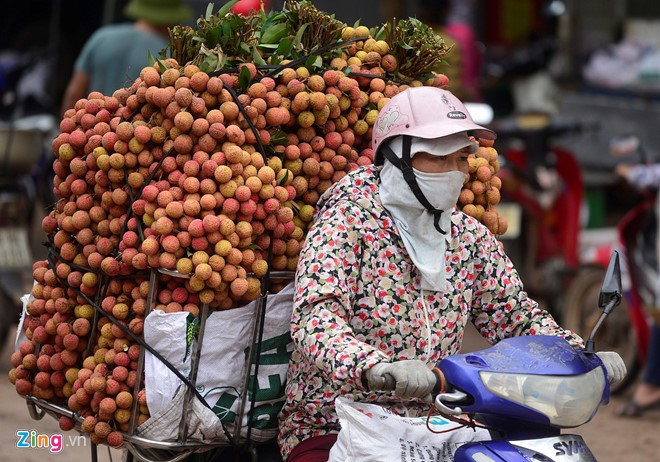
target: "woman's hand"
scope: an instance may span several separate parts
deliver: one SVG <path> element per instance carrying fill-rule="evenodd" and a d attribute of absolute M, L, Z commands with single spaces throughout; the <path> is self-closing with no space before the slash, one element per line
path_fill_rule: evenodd
<path fill-rule="evenodd" d="M 436 384 L 436 376 L 423 361 L 417 360 L 403 360 L 390 363 L 380 363 L 375 365 L 365 372 L 368 385 L 370 390 L 378 390 L 382 391 L 393 390 L 398 397 L 406 399 L 416 398 L 425 399 L 430 395 Z"/>
<path fill-rule="evenodd" d="M 609 351 L 605 352 L 597 352 L 596 354 L 602 362 L 607 372 L 607 377 L 611 385 L 621 382 L 625 377 L 627 370 L 624 361 L 618 353 Z"/>

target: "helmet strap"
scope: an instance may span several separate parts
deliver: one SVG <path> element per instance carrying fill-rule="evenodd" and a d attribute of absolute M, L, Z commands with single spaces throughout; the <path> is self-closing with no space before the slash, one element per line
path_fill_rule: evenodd
<path fill-rule="evenodd" d="M 412 166 L 411 153 L 411 137 L 408 135 L 402 135 L 403 146 L 402 149 L 402 156 L 400 159 L 393 151 L 388 144 L 381 147 L 385 159 L 391 163 L 401 171 L 404 179 L 421 205 L 430 213 L 434 216 L 434 226 L 439 233 L 446 234 L 439 224 L 441 216 L 444 211 L 433 207 L 423 193 L 418 183 Z"/>

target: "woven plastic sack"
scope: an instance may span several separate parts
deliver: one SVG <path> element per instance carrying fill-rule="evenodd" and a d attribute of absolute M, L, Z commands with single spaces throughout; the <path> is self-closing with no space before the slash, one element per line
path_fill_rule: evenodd
<path fill-rule="evenodd" d="M 453 462 L 453 455 L 458 447 L 470 441 L 491 440 L 488 431 L 481 429 L 460 428 L 458 424 L 438 416 L 431 416 L 429 426 L 435 431 L 454 430 L 439 434 L 431 432 L 427 427 L 427 417 L 402 417 L 394 414 L 386 408 L 376 404 L 360 403 L 339 397 L 335 404 L 341 427 L 337 441 L 330 451 L 330 462 Z"/>
<path fill-rule="evenodd" d="M 210 313 L 206 322 L 196 383 L 196 388 L 210 409 L 229 431 L 233 430 L 235 421 L 239 413 L 247 354 L 253 326 L 256 301 L 243 307 Z M 265 441 L 273 438 L 277 432 L 277 416 L 283 404 L 286 373 L 292 348 L 290 333 L 290 322 L 293 299 L 293 282 L 276 294 L 268 295 L 256 386 L 254 410 L 249 416 L 252 394 L 248 395 L 240 433 L 245 434 L 249 422 L 252 440 Z M 144 340 L 185 376 L 190 375 L 194 337 L 190 334 L 194 327 L 187 312 L 165 313 L 161 311 L 152 311 L 144 321 Z M 182 383 L 180 379 L 154 356 L 148 352 L 145 356 L 145 385 L 148 408 L 153 416 L 170 406 Z"/>

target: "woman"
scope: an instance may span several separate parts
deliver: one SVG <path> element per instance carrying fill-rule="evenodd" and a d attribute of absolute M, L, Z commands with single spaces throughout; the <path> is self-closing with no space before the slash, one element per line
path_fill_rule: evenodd
<path fill-rule="evenodd" d="M 428 397 L 436 381 L 430 369 L 443 357 L 458 353 L 468 320 L 491 343 L 516 335 L 546 334 L 563 336 L 575 347 L 583 345 L 580 337 L 559 327 L 524 291 L 518 275 L 496 239 L 481 223 L 454 208 L 468 171 L 468 156 L 477 146 L 468 134 L 493 140 L 496 134 L 475 124 L 462 103 L 451 93 L 431 86 L 409 89 L 392 98 L 379 114 L 372 137 L 376 165 L 359 168 L 335 184 L 320 198 L 316 220 L 308 235 L 297 268 L 292 329 L 294 348 L 287 378 L 287 398 L 281 414 L 279 442 L 284 461 L 326 461 L 339 428 L 333 402 L 337 396 L 386 405 L 395 412 L 419 415 L 428 412 Z M 615 378 L 624 373 L 619 355 L 606 355 Z M 387 373 L 396 379 L 395 392 L 380 392 Z"/>

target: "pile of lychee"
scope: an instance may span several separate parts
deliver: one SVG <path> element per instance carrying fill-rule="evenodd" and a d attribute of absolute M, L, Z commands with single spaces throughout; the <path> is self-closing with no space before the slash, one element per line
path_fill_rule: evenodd
<path fill-rule="evenodd" d="M 144 387 L 138 381 L 137 366 L 141 346 L 129 335 L 141 336 L 149 284 L 147 280 L 136 278 L 106 280 L 105 287 L 99 288 L 99 275 L 91 269 L 83 273 L 64 261 L 57 261 L 50 265 L 46 260 L 33 264 L 34 283 L 23 326 L 23 333 L 27 338 L 11 356 L 12 368 L 8 374 L 18 393 L 60 404 L 77 414 L 60 416 L 59 423 L 63 430 L 78 428 L 89 434 L 94 443 L 107 443 L 114 446 L 122 445 L 123 432 L 127 431 L 134 411 L 138 426 L 149 418 Z M 101 294 L 106 294 L 100 303 L 102 313 L 98 315 L 89 300 L 99 300 Z"/>
<path fill-rule="evenodd" d="M 499 214 L 495 206 L 501 201 L 501 194 L 502 180 L 496 175 L 499 170 L 498 154 L 491 140 L 479 139 L 479 147 L 476 153 L 469 156 L 469 177 L 460 194 L 457 207 L 467 214 L 482 222 L 492 232 L 497 235 L 504 235 L 507 230 L 507 220 Z"/>
<path fill-rule="evenodd" d="M 448 82 L 442 74 L 404 86 L 389 79 L 398 65 L 386 42 L 370 38 L 367 27 L 345 28 L 342 39 L 360 38 L 314 73 L 305 67 L 288 67 L 272 75 L 247 62 L 229 73 L 207 74 L 194 65 L 166 59 L 144 68 L 134 83 L 110 96 L 93 92 L 65 112 L 53 148 L 54 191 L 59 200 L 41 225 L 49 240 L 49 259 L 34 263 L 34 285 L 23 328 L 27 339 L 13 355 L 9 376 L 18 393 L 61 403 L 82 417 L 77 425 L 97 443 L 120 444 L 134 410 L 138 426 L 149 417 L 143 385 L 136 382 L 143 322 L 150 290 L 156 294 L 153 308 L 170 312 L 187 311 L 196 316 L 204 303 L 214 310 L 231 309 L 257 299 L 270 270 L 295 270 L 300 250 L 320 195 L 350 171 L 372 162 L 371 132 L 379 111 L 391 97 L 411 86 L 430 85 L 445 87 Z M 471 178 L 461 194 L 460 205 L 464 211 L 482 221 L 495 233 L 503 233 L 505 225 L 492 209 L 499 199 L 496 151 L 483 143 L 472 162 Z M 76 423 L 68 415 L 59 420 L 63 429 L 73 428 Z M 243 67 L 250 71 L 250 85 L 241 86 Z M 158 270 L 157 287 L 150 287 L 149 275 Z"/>

